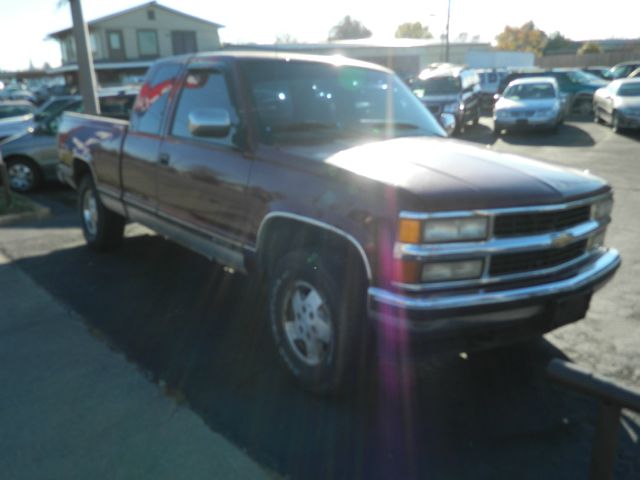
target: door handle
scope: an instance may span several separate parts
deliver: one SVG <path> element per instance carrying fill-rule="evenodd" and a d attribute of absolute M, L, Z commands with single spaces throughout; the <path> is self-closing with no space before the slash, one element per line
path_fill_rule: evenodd
<path fill-rule="evenodd" d="M 170 155 L 165 153 L 161 153 L 163 154 L 160 154 L 158 160 L 161 165 L 169 165 L 170 161 Z"/>

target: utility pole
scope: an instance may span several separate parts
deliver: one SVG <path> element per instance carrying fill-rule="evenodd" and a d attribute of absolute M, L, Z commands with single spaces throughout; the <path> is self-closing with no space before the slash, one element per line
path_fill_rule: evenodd
<path fill-rule="evenodd" d="M 84 112 L 90 114 L 96 115 L 100 113 L 99 105 L 96 92 L 96 81 L 91 50 L 88 46 L 88 39 L 89 37 L 88 28 L 83 18 L 80 0 L 69 0 L 71 10 L 77 57 L 79 86 L 83 101 Z"/>
<path fill-rule="evenodd" d="M 448 6 L 447 15 L 446 28 L 445 49 L 445 62 L 449 63 L 450 55 L 450 49 L 449 34 L 450 18 L 451 4 L 451 0 L 448 0 Z"/>

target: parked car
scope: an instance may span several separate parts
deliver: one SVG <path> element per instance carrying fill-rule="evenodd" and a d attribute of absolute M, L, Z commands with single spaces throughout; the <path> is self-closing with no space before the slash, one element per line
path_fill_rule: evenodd
<path fill-rule="evenodd" d="M 608 86 L 596 91 L 593 102 L 594 115 L 595 121 L 599 123 L 604 121 L 610 124 L 614 132 L 618 132 L 623 129 L 632 128 L 636 129 L 640 128 L 640 78 L 626 78 L 612 81 Z"/>
<path fill-rule="evenodd" d="M 605 74 L 605 78 L 609 80 L 614 80 L 624 78 L 640 67 L 640 60 L 635 61 L 631 61 L 620 63 L 610 68 Z"/>
<path fill-rule="evenodd" d="M 625 78 L 640 78 L 640 68 L 637 68 Z"/>
<path fill-rule="evenodd" d="M 507 76 L 510 73 L 505 69 L 476 69 L 476 73 L 478 74 L 480 81 L 480 102 L 481 110 L 485 112 L 490 112 L 494 104 L 494 97 L 503 78 Z"/>
<path fill-rule="evenodd" d="M 6 101 L 0 101 L 0 119 L 3 119 L 18 116 L 22 116 L 32 114 L 36 111 L 36 108 L 31 102 L 18 100 L 8 100 Z"/>
<path fill-rule="evenodd" d="M 269 332 L 284 366 L 305 387 L 316 392 L 329 392 L 349 383 L 371 360 L 366 353 L 372 335 L 379 334 L 378 344 L 397 349 L 423 343 L 465 351 L 534 336 L 584 317 L 593 292 L 611 277 L 620 263 L 619 253 L 602 245 L 612 206 L 611 187 L 595 176 L 447 139 L 437 121 L 393 72 L 377 65 L 331 57 L 260 52 L 218 52 L 161 59 L 150 67 L 128 122 L 66 112 L 59 129 L 60 178 L 78 190 L 78 218 L 88 245 L 95 250 L 110 250 L 121 244 L 126 220 L 137 221 L 207 257 L 240 272 L 263 275 L 267 290 Z"/>
<path fill-rule="evenodd" d="M 455 132 L 463 129 L 466 123 L 471 122 L 475 125 L 478 123 L 480 114 L 480 80 L 477 73 L 473 70 L 465 67 L 445 64 L 423 70 L 416 79 L 411 82 L 411 90 L 437 118 L 443 113 L 453 114 L 456 120 Z"/>
<path fill-rule="evenodd" d="M 20 192 L 28 192 L 37 189 L 43 182 L 57 180 L 56 169 L 58 161 L 56 138 L 59 121 L 64 111 L 82 111 L 82 102 L 78 97 L 73 102 L 60 104 L 56 113 L 45 115 L 35 122 L 32 128 L 12 136 L 0 142 L 0 151 L 6 163 L 9 176 L 9 182 L 13 190 Z M 116 118 L 127 118 L 133 104 L 137 91 L 130 91 L 126 93 L 111 95 L 101 95 L 99 99 L 100 107 L 105 116 Z"/>
<path fill-rule="evenodd" d="M 554 77 L 533 77 L 514 80 L 508 85 L 503 94 L 496 103 L 494 107 L 494 133 L 499 136 L 503 130 L 528 129 L 549 129 L 555 131 L 564 119 L 564 109 L 557 82 Z"/>
<path fill-rule="evenodd" d="M 508 75 L 504 78 L 498 90 L 498 96 L 502 94 L 507 85 L 512 81 L 518 78 L 543 77 L 553 77 L 557 80 L 560 91 L 566 103 L 567 113 L 576 113 L 582 115 L 588 114 L 592 111 L 593 93 L 598 89 L 606 85 L 607 81 L 598 78 L 594 75 L 586 73 L 578 69 L 553 69 L 544 71 L 532 72 L 521 72 Z"/>

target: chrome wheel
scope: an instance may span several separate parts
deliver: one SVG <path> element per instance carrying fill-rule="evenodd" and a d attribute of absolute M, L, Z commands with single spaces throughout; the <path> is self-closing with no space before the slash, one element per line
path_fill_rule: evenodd
<path fill-rule="evenodd" d="M 34 188 L 36 179 L 35 173 L 30 165 L 22 162 L 17 162 L 9 164 L 8 168 L 8 173 L 10 186 L 15 190 L 21 192 L 26 192 Z"/>
<path fill-rule="evenodd" d="M 300 360 L 308 366 L 315 366 L 321 363 L 331 352 L 333 338 L 330 314 L 330 310 L 326 301 L 320 293 L 309 283 L 302 281 L 295 281 L 291 286 L 284 298 L 283 319 L 284 329 L 289 346 Z"/>
<path fill-rule="evenodd" d="M 90 235 L 95 236 L 97 232 L 98 216 L 98 211 L 96 198 L 93 189 L 87 188 L 84 193 L 82 204 L 82 215 L 84 224 L 87 231 Z"/>

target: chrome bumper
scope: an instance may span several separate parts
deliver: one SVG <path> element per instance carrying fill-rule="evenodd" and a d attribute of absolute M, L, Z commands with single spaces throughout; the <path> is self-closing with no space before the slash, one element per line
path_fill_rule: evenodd
<path fill-rule="evenodd" d="M 620 254 L 614 249 L 609 249 L 591 263 L 585 265 L 569 278 L 542 284 L 499 291 L 456 294 L 443 294 L 424 296 L 410 296 L 375 287 L 368 288 L 369 312 L 370 316 L 383 323 L 399 325 L 413 323 L 428 324 L 430 320 L 454 321 L 458 318 L 486 320 L 492 317 L 505 321 L 510 320 L 509 312 L 513 313 L 513 320 L 519 320 L 540 313 L 540 309 L 527 309 L 526 306 L 541 305 L 550 300 L 560 299 L 582 293 L 589 295 L 606 283 L 621 264 Z"/>

